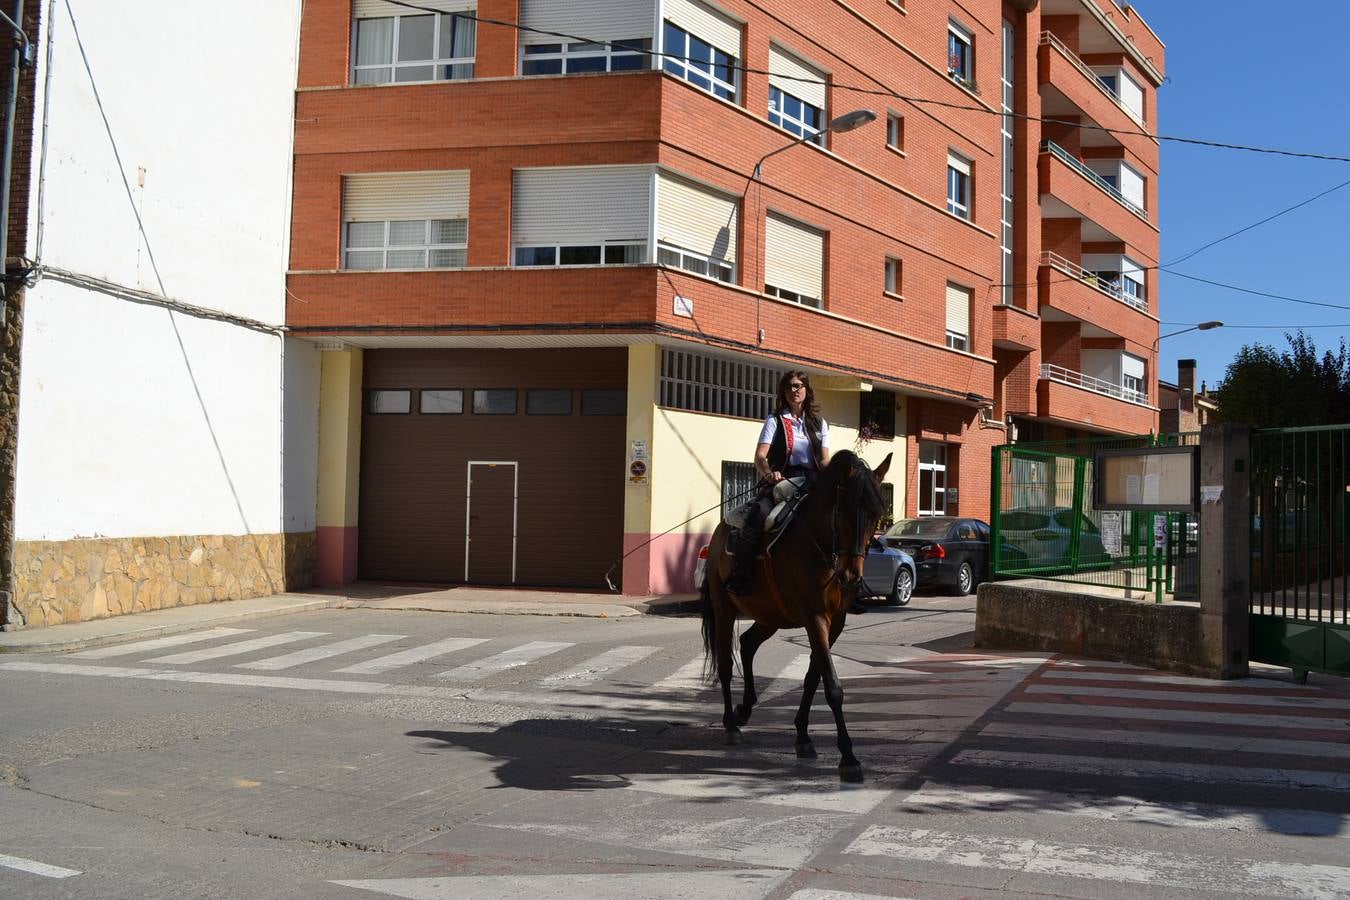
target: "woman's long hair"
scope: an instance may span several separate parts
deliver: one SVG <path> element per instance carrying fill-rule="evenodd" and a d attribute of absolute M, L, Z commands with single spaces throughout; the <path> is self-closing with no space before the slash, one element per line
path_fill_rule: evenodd
<path fill-rule="evenodd" d="M 820 433 L 822 429 L 822 419 L 819 405 L 816 400 L 809 376 L 803 371 L 788 371 L 781 377 L 778 386 L 777 407 L 774 414 L 780 415 L 791 411 L 788 395 L 788 386 L 794 378 L 798 380 L 806 386 L 806 394 L 803 404 L 803 417 L 808 430 L 816 434 Z"/>

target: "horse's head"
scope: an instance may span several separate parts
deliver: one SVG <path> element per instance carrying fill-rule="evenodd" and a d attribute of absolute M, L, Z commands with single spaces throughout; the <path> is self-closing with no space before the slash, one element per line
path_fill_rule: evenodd
<path fill-rule="evenodd" d="M 817 490 L 833 505 L 832 524 L 836 577 L 846 589 L 855 589 L 862 583 L 867 547 L 885 508 L 880 486 L 888 471 L 892 456 L 888 454 L 875 471 L 863 460 L 850 451 L 842 451 L 833 455 Z"/>

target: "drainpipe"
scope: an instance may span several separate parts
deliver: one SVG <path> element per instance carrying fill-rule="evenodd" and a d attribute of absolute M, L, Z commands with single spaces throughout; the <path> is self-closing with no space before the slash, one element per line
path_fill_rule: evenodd
<path fill-rule="evenodd" d="M 0 268 L 7 277 L 8 244 L 14 129 L 17 105 L 18 83 L 22 66 L 28 63 L 31 50 L 31 45 L 22 27 L 25 0 L 15 0 L 13 19 L 0 10 L 0 16 L 14 33 L 16 38 L 12 54 L 7 95 L 2 154 L 0 158 Z M 5 291 L 0 294 L 0 333 L 4 330 L 8 286 L 6 277 Z"/>

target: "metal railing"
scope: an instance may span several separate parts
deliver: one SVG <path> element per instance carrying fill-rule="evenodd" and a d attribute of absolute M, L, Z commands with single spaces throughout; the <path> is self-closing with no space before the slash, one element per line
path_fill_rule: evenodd
<path fill-rule="evenodd" d="M 1139 405 L 1147 405 L 1147 396 L 1143 393 L 1123 387 L 1122 385 L 1052 364 L 1041 364 L 1040 378 L 1062 383 L 1088 391 Z"/>
<path fill-rule="evenodd" d="M 1045 141 L 1042 145 L 1042 151 L 1057 157 L 1137 216 L 1147 222 L 1148 220 L 1145 210 L 1126 198 L 1120 190 L 1108 182 L 1099 174 L 1088 167 L 1069 152 L 1052 141 Z"/>
<path fill-rule="evenodd" d="M 1123 279 L 1108 279 L 1084 269 L 1077 264 L 1051 251 L 1043 251 L 1041 265 L 1054 268 L 1077 279 L 1120 302 L 1147 313 L 1148 306 L 1145 299 L 1126 293 L 1123 288 Z"/>
<path fill-rule="evenodd" d="M 1043 31 L 1040 36 L 1039 44 L 1053 46 L 1092 83 L 1134 121 L 1142 126 L 1143 122 L 1140 116 L 1124 104 L 1118 92 L 1113 90 L 1100 80 L 1099 76 L 1088 67 L 1079 56 L 1050 31 Z"/>

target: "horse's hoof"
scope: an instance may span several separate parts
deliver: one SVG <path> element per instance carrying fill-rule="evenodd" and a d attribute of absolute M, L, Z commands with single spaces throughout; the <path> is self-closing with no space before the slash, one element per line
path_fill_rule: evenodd
<path fill-rule="evenodd" d="M 751 709 L 742 704 L 738 704 L 734 711 L 736 717 L 740 725 L 746 725 L 750 719 L 751 713 Z"/>
<path fill-rule="evenodd" d="M 796 754 L 799 759 L 813 759 L 817 757 L 817 753 L 812 743 L 808 741 L 804 743 L 799 743 L 795 745 Z"/>
<path fill-rule="evenodd" d="M 742 743 L 742 734 L 738 728 L 728 728 L 725 733 L 725 742 L 727 745 L 734 746 Z"/>
<path fill-rule="evenodd" d="M 839 767 L 840 781 L 848 783 L 862 783 L 864 780 L 863 771 L 860 764 L 855 763 L 850 765 L 841 764 Z"/>

